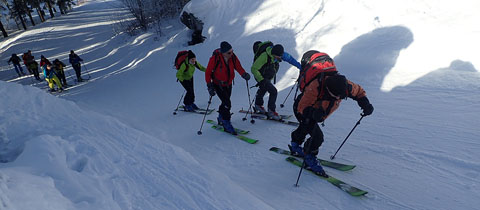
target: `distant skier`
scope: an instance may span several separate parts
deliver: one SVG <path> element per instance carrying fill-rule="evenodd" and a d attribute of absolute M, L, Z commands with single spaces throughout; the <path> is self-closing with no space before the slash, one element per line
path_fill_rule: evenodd
<path fill-rule="evenodd" d="M 206 68 L 199 63 L 196 59 L 196 55 L 189 49 L 188 52 L 183 56 L 183 61 L 179 60 L 180 64 L 176 76 L 178 80 L 185 89 L 186 90 L 186 94 L 183 101 L 184 105 L 184 109 L 187 111 L 194 111 L 200 108 L 194 103 L 195 101 L 194 87 L 193 76 L 196 68 L 204 72 L 205 72 Z"/>
<path fill-rule="evenodd" d="M 297 119 L 300 123 L 298 128 L 291 133 L 291 145 L 289 145 L 292 154 L 304 157 L 307 168 L 320 175 L 327 176 L 322 167 L 318 162 L 316 157 L 318 153 L 319 148 L 324 141 L 324 137 L 322 131 L 317 123 L 325 121 L 339 106 L 341 101 L 348 97 L 356 101 L 363 111 L 362 115 L 366 116 L 371 115 L 374 109 L 366 96 L 366 93 L 362 87 L 348 80 L 343 76 L 334 71 L 327 75 L 315 77 L 310 81 L 306 82 L 302 93 L 297 97 L 293 106 L 294 113 Z M 307 52 L 302 59 L 302 67 L 311 66 L 304 63 L 305 57 L 312 55 Z M 303 148 L 300 146 L 304 141 L 307 134 L 310 135 Z"/>
<path fill-rule="evenodd" d="M 66 65 L 64 63 L 57 59 L 56 58 L 53 62 L 53 66 L 56 74 L 62 83 L 62 85 L 66 88 L 68 86 L 66 80 L 65 74 L 64 72 L 64 68 Z"/>
<path fill-rule="evenodd" d="M 213 97 L 216 93 L 222 102 L 219 107 L 219 115 L 217 119 L 219 123 L 223 125 L 225 131 L 235 135 L 237 134 L 230 121 L 231 117 L 230 113 L 231 105 L 231 100 L 230 100 L 232 89 L 232 82 L 235 76 L 235 69 L 247 82 L 250 78 L 250 75 L 245 71 L 236 55 L 233 52 L 232 46 L 228 42 L 224 41 L 220 44 L 220 48 L 215 50 L 208 63 L 205 75 L 205 79 L 207 84 L 209 94 Z"/>
<path fill-rule="evenodd" d="M 284 51 L 283 46 L 279 44 L 273 45 L 273 43 L 269 41 L 263 42 L 258 41 L 254 43 L 254 62 L 251 68 L 251 72 L 258 83 L 259 88 L 256 94 L 254 109 L 257 113 L 266 114 L 270 119 L 279 120 L 281 119 L 276 110 L 277 88 L 270 82 L 275 78 L 279 68 L 279 63 L 283 60 L 300 69 L 301 67 L 299 62 L 294 59 L 291 55 Z M 268 108 L 268 113 L 263 106 L 264 101 L 263 98 L 267 91 L 269 93 Z"/>
<path fill-rule="evenodd" d="M 83 82 L 83 80 L 81 76 L 81 63 L 79 62 L 84 61 L 76 54 L 75 54 L 73 50 L 71 50 L 69 56 L 69 61 L 72 66 L 74 69 L 76 73 L 77 81 L 79 82 Z"/>
<path fill-rule="evenodd" d="M 27 51 L 27 52 L 23 54 L 22 58 L 30 73 L 34 74 L 34 75 L 37 80 L 41 80 L 39 76 L 39 71 L 38 69 L 39 65 L 35 60 L 33 55 L 32 55 L 30 50 Z"/>
<path fill-rule="evenodd" d="M 45 79 L 48 83 L 50 89 L 48 90 L 51 92 L 55 92 L 54 86 L 54 82 L 57 86 L 60 93 L 61 92 L 63 91 L 62 85 L 54 71 L 52 64 L 48 63 L 46 63 L 42 66 L 44 77 L 45 75 Z"/>
<path fill-rule="evenodd" d="M 23 71 L 23 70 L 20 64 L 21 59 L 16 55 L 18 54 L 12 54 L 11 58 L 8 61 L 9 66 L 12 62 L 13 63 L 15 70 L 19 77 L 26 75 Z"/>

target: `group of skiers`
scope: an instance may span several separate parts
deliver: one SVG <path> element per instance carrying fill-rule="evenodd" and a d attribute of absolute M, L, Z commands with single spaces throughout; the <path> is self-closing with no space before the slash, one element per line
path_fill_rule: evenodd
<path fill-rule="evenodd" d="M 304 53 L 300 64 L 292 56 L 284 51 L 283 45 L 257 41 L 253 44 L 254 60 L 251 69 L 258 86 L 258 90 L 254 101 L 253 110 L 257 113 L 265 114 L 269 118 L 275 120 L 281 120 L 276 110 L 277 89 L 272 83 L 279 68 L 279 63 L 283 60 L 296 67 L 300 70 L 297 87 L 300 93 L 295 99 L 293 107 L 293 112 L 300 125 L 291 133 L 291 141 L 289 147 L 292 154 L 305 159 L 306 168 L 320 175 L 328 177 L 316 158 L 319 148 L 325 139 L 318 123 L 324 122 L 339 106 L 342 99 L 350 98 L 356 101 L 363 111 L 362 116 L 371 115 L 374 109 L 367 97 L 365 91 L 361 86 L 350 81 L 344 76 L 338 73 L 333 60 L 325 53 L 312 50 Z M 221 102 L 217 119 L 226 131 L 236 136 L 236 132 L 231 123 L 231 104 L 232 82 L 235 76 L 234 69 L 248 82 L 250 74 L 244 70 L 231 45 L 224 40 L 210 58 L 206 68 L 199 64 L 194 53 L 189 50 L 184 62 L 180 64 L 176 75 L 187 93 L 184 99 L 184 105 L 185 111 L 193 111 L 199 108 L 194 104 L 193 75 L 196 67 L 205 73 L 205 79 L 210 98 L 217 95 Z M 263 107 L 263 98 L 266 92 L 269 92 L 268 111 Z M 311 136 L 305 142 L 307 134 Z"/>
<path fill-rule="evenodd" d="M 68 86 L 65 75 L 64 69 L 66 65 L 58 59 L 55 59 L 52 64 L 45 56 L 41 55 L 40 64 L 37 62 L 32 54 L 31 50 L 29 50 L 22 55 L 22 60 L 30 74 L 34 75 L 35 79 L 41 81 L 39 73 L 39 67 L 41 68 L 44 77 L 48 84 L 50 92 L 61 91 L 65 90 L 63 88 Z M 81 61 L 84 61 L 80 57 L 71 50 L 69 56 L 69 61 L 75 71 L 78 83 L 84 80 L 81 76 Z M 15 70 L 19 77 L 26 75 L 23 70 L 20 64 L 21 59 L 16 54 L 12 54 L 11 58 L 9 59 L 8 64 L 13 63 Z M 57 91 L 54 87 L 56 83 L 57 87 Z"/>

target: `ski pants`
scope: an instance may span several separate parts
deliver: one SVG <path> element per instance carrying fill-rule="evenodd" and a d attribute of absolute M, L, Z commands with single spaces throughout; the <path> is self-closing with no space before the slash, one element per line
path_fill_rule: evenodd
<path fill-rule="evenodd" d="M 65 87 L 67 84 L 65 74 L 63 70 L 57 73 L 58 77 L 58 78 L 62 83 Z"/>
<path fill-rule="evenodd" d="M 72 66 L 74 69 L 76 74 L 77 80 L 80 80 L 81 78 L 81 64 L 79 63 L 75 64 L 72 64 Z"/>
<path fill-rule="evenodd" d="M 195 99 L 194 91 L 194 87 L 193 76 L 191 80 L 185 80 L 182 82 L 180 82 L 183 87 L 185 88 L 186 92 L 186 94 L 184 98 L 183 103 L 186 105 L 190 105 L 194 103 Z"/>
<path fill-rule="evenodd" d="M 15 63 L 13 64 L 16 72 L 19 76 L 25 75 L 25 72 L 24 74 L 23 69 L 20 64 L 15 64 Z"/>
<path fill-rule="evenodd" d="M 38 72 L 38 67 L 34 67 L 36 68 L 31 68 L 32 72 L 33 72 L 34 76 L 37 80 L 40 80 L 39 71 Z"/>
<path fill-rule="evenodd" d="M 55 75 L 51 78 L 46 78 L 46 82 L 47 81 L 50 88 L 50 89 L 54 89 L 54 83 L 56 84 L 58 88 L 62 88 L 62 85 L 60 81 L 56 75 Z"/>
<path fill-rule="evenodd" d="M 275 86 L 269 81 L 265 81 L 262 85 L 260 85 L 258 90 L 256 94 L 255 103 L 257 105 L 262 105 L 263 107 L 264 102 L 263 98 L 267 91 L 269 93 L 268 106 L 268 110 L 271 111 L 275 111 L 276 109 L 277 90 Z"/>
<path fill-rule="evenodd" d="M 324 136 L 322 131 L 315 120 L 311 119 L 306 119 L 297 111 L 298 103 L 303 95 L 304 94 L 300 94 L 295 101 L 293 106 L 293 110 L 296 118 L 300 122 L 298 128 L 294 130 L 291 134 L 291 141 L 298 143 L 300 146 L 305 140 L 306 135 L 309 134 L 310 136 L 304 146 L 304 150 L 305 154 L 310 154 L 317 155 L 319 148 L 322 144 L 324 140 Z"/>
<path fill-rule="evenodd" d="M 219 107 L 219 113 L 225 121 L 226 120 L 230 120 L 231 118 L 230 113 L 231 105 L 231 101 L 230 99 L 232 90 L 232 86 L 223 86 L 215 84 L 214 83 L 214 88 L 217 95 L 221 101 L 222 102 Z"/>

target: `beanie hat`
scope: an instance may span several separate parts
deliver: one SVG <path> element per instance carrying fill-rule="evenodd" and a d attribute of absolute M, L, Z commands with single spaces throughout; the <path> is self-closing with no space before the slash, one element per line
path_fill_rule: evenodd
<path fill-rule="evenodd" d="M 328 89 L 332 94 L 341 98 L 342 99 L 346 98 L 347 94 L 347 81 L 345 77 L 345 76 L 337 74 L 338 75 L 334 75 L 327 78 L 325 82 Z"/>
<path fill-rule="evenodd" d="M 278 45 L 274 45 L 272 48 L 272 52 L 271 50 L 272 55 L 279 56 L 281 56 L 279 57 L 283 56 L 284 50 L 283 46 L 279 44 L 276 44 Z"/>
<path fill-rule="evenodd" d="M 220 51 L 221 53 L 225 53 L 232 49 L 232 47 L 228 42 L 224 41 L 222 43 L 221 41 L 220 47 Z"/>
<path fill-rule="evenodd" d="M 187 58 L 188 56 L 188 59 L 196 58 L 196 56 L 190 49 L 188 52 Z"/>

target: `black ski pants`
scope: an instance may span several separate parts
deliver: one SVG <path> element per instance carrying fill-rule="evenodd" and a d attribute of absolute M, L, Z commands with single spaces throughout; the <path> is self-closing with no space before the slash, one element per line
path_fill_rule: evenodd
<path fill-rule="evenodd" d="M 273 111 L 277 110 L 276 109 L 276 101 L 278 92 L 277 91 L 276 87 L 269 81 L 262 81 L 262 84 L 260 85 L 258 90 L 256 94 L 255 103 L 257 105 L 262 105 L 263 107 L 264 102 L 263 98 L 267 91 L 269 93 L 268 106 L 268 110 Z"/>
<path fill-rule="evenodd" d="M 230 97 L 231 99 L 232 86 L 223 86 L 215 84 L 214 83 L 214 88 L 217 95 L 221 101 L 222 102 L 219 107 L 219 113 L 222 117 L 225 120 L 229 120 L 231 119 L 230 112 L 231 106 L 231 102 Z"/>
<path fill-rule="evenodd" d="M 295 101 L 293 107 L 293 112 L 299 123 L 298 128 L 294 130 L 291 134 L 291 140 L 301 145 L 305 140 L 306 135 L 309 134 L 310 136 L 304 146 L 305 154 L 310 154 L 317 155 L 319 148 L 322 144 L 324 140 L 324 136 L 322 131 L 315 120 L 311 119 L 306 119 L 297 111 L 298 103 L 303 95 L 304 94 L 300 94 Z"/>
<path fill-rule="evenodd" d="M 72 66 L 74 69 L 76 74 L 77 80 L 80 80 L 81 78 L 81 64 L 79 63 L 75 64 L 72 64 Z"/>
<path fill-rule="evenodd" d="M 193 76 L 191 80 L 185 80 L 182 82 L 180 82 L 183 87 L 185 88 L 186 92 L 186 94 L 184 98 L 183 102 L 185 105 L 189 105 L 193 104 L 195 100 L 194 89 Z"/>

